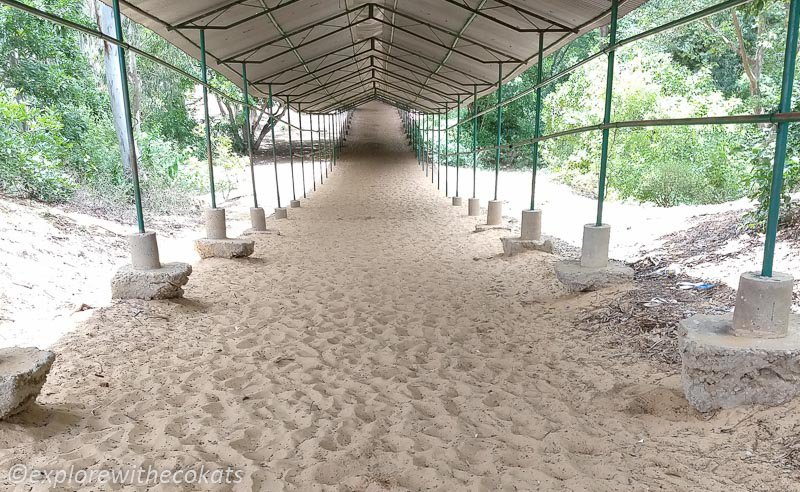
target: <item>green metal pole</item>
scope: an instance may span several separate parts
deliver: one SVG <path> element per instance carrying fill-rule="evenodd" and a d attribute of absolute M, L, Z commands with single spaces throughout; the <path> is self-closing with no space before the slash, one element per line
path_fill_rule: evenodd
<path fill-rule="evenodd" d="M 500 148 L 502 133 L 502 63 L 498 63 L 498 84 L 497 99 L 498 103 L 497 112 L 497 130 L 495 156 L 495 174 L 494 197 L 495 202 L 498 198 L 499 167 L 500 163 Z"/>
<path fill-rule="evenodd" d="M 535 196 L 537 172 L 538 168 L 539 150 L 539 141 L 533 143 L 533 154 L 532 173 L 531 192 L 530 209 L 532 212 L 535 208 Z M 542 88 L 540 86 L 536 91 L 535 119 L 534 126 L 534 138 L 540 137 L 541 131 Z M 544 41 L 544 33 L 540 31 L 539 38 L 539 47 L 537 73 L 537 84 L 540 84 L 543 77 Z"/>
<path fill-rule="evenodd" d="M 317 124 L 319 133 L 318 137 L 319 145 L 319 155 L 318 159 L 320 171 L 320 184 L 324 184 L 324 177 L 323 168 L 324 146 L 324 135 L 319 113 L 317 116 Z"/>
<path fill-rule="evenodd" d="M 304 159 L 305 161 L 304 152 L 303 130 L 302 123 L 302 118 L 301 105 L 299 102 L 297 105 L 298 112 L 300 140 L 301 171 L 303 192 L 303 198 L 307 198 L 307 190 L 305 178 L 305 174 Z"/>
<path fill-rule="evenodd" d="M 294 160 L 292 140 L 291 112 L 290 104 L 290 100 L 288 96 L 286 97 L 287 111 L 286 109 L 287 118 L 287 127 L 289 147 L 290 161 L 290 169 L 292 185 L 292 196 L 293 200 L 296 200 L 296 191 L 294 171 Z"/>
<path fill-rule="evenodd" d="M 777 131 L 775 149 L 775 156 L 772 173 L 771 188 L 767 222 L 764 254 L 762 266 L 762 276 L 770 278 L 773 274 L 774 252 L 776 244 L 776 238 L 780 215 L 780 207 L 787 147 L 789 124 L 781 121 L 777 126 Z M 790 4 L 781 93 L 778 113 L 790 112 L 797 54 L 798 30 L 800 24 L 800 0 L 792 0 Z"/>
<path fill-rule="evenodd" d="M 476 182 L 477 156 L 476 152 L 477 146 L 477 114 L 478 110 L 477 99 L 477 85 L 473 85 L 473 112 L 474 116 L 472 120 L 473 124 L 472 139 L 473 182 L 473 188 L 472 199 L 476 198 Z"/>
<path fill-rule="evenodd" d="M 273 110 L 273 106 L 272 85 L 271 82 L 268 86 L 268 102 L 270 113 L 270 118 L 273 119 L 271 126 L 271 132 L 272 148 L 274 167 L 276 189 L 277 207 L 281 208 L 280 190 L 279 188 L 277 155 L 275 137 L 275 128 L 277 121 L 274 117 Z"/>
<path fill-rule="evenodd" d="M 254 208 L 258 208 L 258 204 L 254 166 L 254 160 L 252 144 L 252 139 L 250 133 L 250 115 L 248 81 L 246 67 L 246 63 L 242 63 L 243 90 L 244 106 L 243 104 L 244 122 L 244 137 L 246 141 L 251 173 L 252 184 L 253 192 Z"/>
<path fill-rule="evenodd" d="M 121 83 L 121 87 L 123 95 L 123 102 L 124 114 L 131 159 L 130 165 L 134 191 L 134 198 L 137 217 L 137 222 L 139 233 L 144 233 L 145 229 L 141 197 L 138 166 L 131 113 L 129 92 L 126 63 L 125 52 L 121 44 L 117 44 Z M 114 14 L 116 39 L 122 44 L 123 38 L 121 22 L 121 17 L 119 5 L 119 0 L 113 0 L 112 4 Z"/>
<path fill-rule="evenodd" d="M 445 123 L 444 127 L 445 141 L 444 153 L 445 173 L 445 197 L 449 196 L 449 174 L 448 170 L 449 140 L 449 133 L 447 128 L 448 124 L 448 116 L 447 105 L 445 111 Z"/>
<path fill-rule="evenodd" d="M 313 191 L 316 191 L 316 172 L 314 158 L 315 154 L 314 139 L 313 137 L 314 135 L 312 114 L 309 114 L 310 134 L 311 161 L 312 175 L 312 187 Z"/>
<path fill-rule="evenodd" d="M 436 131 L 435 135 L 436 141 L 436 179 L 437 189 L 440 189 L 440 174 L 442 158 L 441 135 L 441 113 L 439 112 L 436 116 Z M 433 184 L 433 178 L 432 181 Z"/>
<path fill-rule="evenodd" d="M 329 168 L 332 159 L 331 155 L 332 155 L 330 147 L 330 140 L 328 130 L 328 122 L 326 116 L 322 116 L 323 126 L 324 131 L 325 153 L 326 158 L 325 173 L 326 177 L 328 177 Z"/>
<path fill-rule="evenodd" d="M 609 46 L 607 74 L 607 84 L 605 97 L 604 124 L 610 123 L 611 116 L 615 57 L 619 0 L 612 0 Z M 598 194 L 596 225 L 601 227 L 602 221 L 604 198 L 606 191 L 606 181 L 608 158 L 608 153 L 610 130 L 606 127 L 602 132 L 601 157 Z"/>
<path fill-rule="evenodd" d="M 428 177 L 427 152 L 427 125 L 428 123 L 427 118 L 427 114 L 423 114 L 422 129 L 423 133 L 422 138 L 422 143 L 423 167 L 425 172 L 425 176 Z"/>
<path fill-rule="evenodd" d="M 203 83 L 203 96 L 205 123 L 205 133 L 210 186 L 211 200 L 211 207 L 216 209 L 215 188 L 213 166 L 213 153 L 211 145 L 211 125 L 209 113 L 207 78 L 206 51 L 205 42 L 205 29 L 200 29 L 201 73 L 201 79 Z"/>
<path fill-rule="evenodd" d="M 331 131 L 331 139 L 332 143 L 331 147 L 332 157 L 332 162 L 331 171 L 333 168 L 336 164 L 337 160 L 338 148 L 338 143 L 337 138 L 336 127 L 333 114 L 329 115 Z"/>
<path fill-rule="evenodd" d="M 457 113 L 456 136 L 456 189 L 455 196 L 459 198 L 459 179 L 460 157 L 460 135 L 461 99 L 461 95 L 458 96 Z"/>

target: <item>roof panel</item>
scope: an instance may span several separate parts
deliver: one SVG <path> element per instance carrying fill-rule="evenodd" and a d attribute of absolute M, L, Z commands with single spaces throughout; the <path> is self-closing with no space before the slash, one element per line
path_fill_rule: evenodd
<path fill-rule="evenodd" d="M 496 90 L 498 63 L 503 62 L 504 81 L 514 77 L 537 61 L 539 34 L 544 31 L 545 53 L 549 54 L 581 34 L 609 22 L 610 0 L 223 0 L 120 0 L 125 15 L 150 28 L 193 57 L 199 58 L 199 29 L 204 27 L 209 58 L 208 66 L 241 85 L 241 63 L 246 61 L 255 91 L 267 92 L 267 84 L 274 81 L 276 93 L 295 95 L 309 93 L 301 99 L 317 108 L 333 108 L 360 93 L 387 98 L 394 93 L 405 103 L 421 108 L 442 105 L 457 93 L 470 93 L 477 83 L 479 96 Z M 620 15 L 628 13 L 647 0 L 621 0 Z"/>

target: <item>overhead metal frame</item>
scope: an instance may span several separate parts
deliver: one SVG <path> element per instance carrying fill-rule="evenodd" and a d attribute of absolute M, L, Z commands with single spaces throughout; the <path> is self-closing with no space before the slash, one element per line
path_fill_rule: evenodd
<path fill-rule="evenodd" d="M 367 45 L 360 35 L 362 25 L 370 25 L 366 30 L 382 26 L 379 33 L 368 37 L 369 49 L 381 54 L 386 71 L 408 70 L 407 79 L 414 73 L 420 73 L 414 84 L 419 104 L 424 93 L 429 100 L 437 100 L 436 91 L 460 95 L 477 85 L 481 96 L 496 90 L 492 65 L 503 63 L 507 80 L 531 65 L 538 55 L 537 37 L 524 37 L 528 34 L 543 34 L 548 36 L 547 53 L 579 34 L 602 24 L 610 13 L 610 7 L 600 7 L 590 2 L 584 4 L 586 12 L 577 14 L 575 7 L 561 9 L 548 4 L 546 9 L 518 0 L 483 0 L 472 2 L 464 0 L 418 1 L 378 0 L 363 2 L 352 0 L 336 7 L 326 4 L 303 5 L 316 0 L 227 0 L 195 13 L 184 3 L 159 4 L 142 0 L 121 0 L 124 13 L 152 28 L 192 56 L 196 56 L 196 31 L 220 32 L 218 40 L 238 39 L 235 50 L 229 50 L 233 43 L 207 41 L 208 65 L 240 85 L 242 63 L 254 77 L 250 82 L 251 89 L 265 96 L 268 83 L 286 93 L 290 85 L 301 82 L 314 85 L 333 102 L 343 102 L 338 92 L 323 80 L 317 68 L 355 74 L 366 90 L 375 82 L 384 84 L 384 75 L 378 70 L 367 72 L 353 69 Z M 256 32 L 259 19 L 264 19 L 275 36 L 264 40 L 255 39 L 249 47 L 241 41 Z M 343 55 L 349 49 L 352 63 L 337 60 L 330 64 L 331 57 Z M 645 0 L 622 0 L 631 10 Z M 459 30 L 452 29 L 453 19 L 466 19 Z M 309 18 L 309 23 L 301 25 L 289 20 Z M 350 43 L 342 44 L 341 37 L 347 31 Z M 297 63 L 287 64 L 287 56 L 297 57 Z M 475 36 L 491 28 L 492 36 Z M 305 72 L 287 78 L 286 74 L 297 70 Z M 453 101 L 441 99 L 438 109 Z M 265 67 L 278 67 L 265 74 Z M 315 18 L 313 10 L 321 12 Z"/>

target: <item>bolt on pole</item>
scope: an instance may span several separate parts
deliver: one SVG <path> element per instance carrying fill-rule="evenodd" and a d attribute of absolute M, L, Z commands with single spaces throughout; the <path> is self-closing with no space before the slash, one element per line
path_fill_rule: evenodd
<path fill-rule="evenodd" d="M 610 123 L 612 106 L 613 86 L 618 14 L 619 0 L 612 0 L 611 17 L 607 73 L 607 83 L 605 97 L 605 103 L 603 123 L 606 124 Z M 597 209 L 596 226 L 601 226 L 603 215 L 604 197 L 606 190 L 606 182 L 608 159 L 609 141 L 610 129 L 605 127 L 602 131 L 601 158 L 598 192 L 598 200 Z"/>
<path fill-rule="evenodd" d="M 780 216 L 780 207 L 787 147 L 789 124 L 785 122 L 778 122 L 775 149 L 775 157 L 773 165 L 769 207 L 768 212 L 764 253 L 761 274 L 765 277 L 771 277 L 773 273 L 774 253 Z M 790 4 L 788 25 L 779 109 L 779 113 L 789 112 L 791 108 L 791 102 L 797 54 L 798 30 L 800 23 L 800 0 L 792 0 Z"/>
<path fill-rule="evenodd" d="M 137 222 L 139 233 L 144 233 L 145 231 L 140 187 L 138 166 L 131 113 L 129 90 L 127 75 L 125 52 L 122 44 L 117 45 L 119 63 L 125 122 L 128 135 L 128 143 L 130 150 L 130 161 L 131 177 L 133 182 L 135 206 L 137 217 Z M 115 24 L 115 37 L 121 44 L 123 40 L 120 9 L 119 6 L 119 0 L 113 0 L 112 5 Z"/>

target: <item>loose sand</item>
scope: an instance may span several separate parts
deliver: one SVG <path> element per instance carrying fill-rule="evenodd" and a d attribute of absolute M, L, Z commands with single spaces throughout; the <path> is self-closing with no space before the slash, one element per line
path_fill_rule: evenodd
<path fill-rule="evenodd" d="M 151 466 L 163 469 L 234 466 L 246 472 L 236 490 L 780 490 L 799 489 L 791 468 L 793 454 L 778 455 L 777 445 L 797 434 L 797 403 L 769 410 L 746 408 L 704 417 L 692 411 L 680 393 L 678 377 L 665 375 L 644 361 L 628 358 L 601 338 L 576 329 L 579 310 L 608 303 L 619 289 L 575 296 L 565 293 L 553 276 L 554 255 L 533 252 L 508 259 L 501 257 L 500 232 L 471 233 L 479 219 L 466 217 L 466 207 L 456 210 L 426 180 L 403 141 L 395 111 L 375 103 L 356 111 L 350 143 L 330 180 L 286 220 L 271 223 L 282 235 L 258 237 L 254 257 L 242 260 L 207 260 L 197 266 L 182 301 L 120 302 L 102 310 L 54 347 L 59 356 L 36 408 L 0 426 L 0 471 L 20 462 L 38 468 L 106 468 Z M 29 485 L 14 485 L 0 472 L 1 489 L 29 490 Z M 194 484 L 163 489 L 193 490 L 213 487 Z"/>

